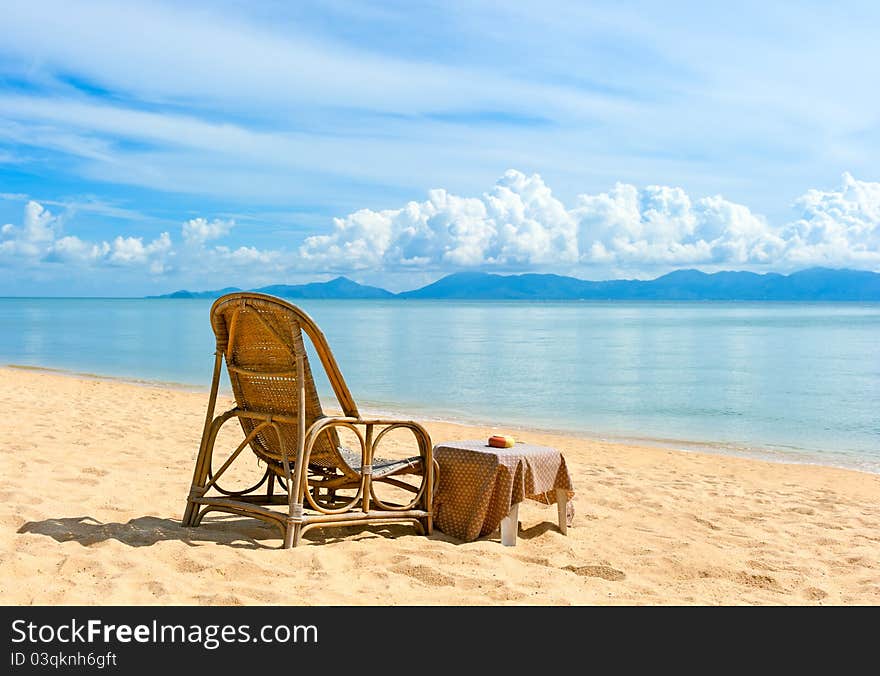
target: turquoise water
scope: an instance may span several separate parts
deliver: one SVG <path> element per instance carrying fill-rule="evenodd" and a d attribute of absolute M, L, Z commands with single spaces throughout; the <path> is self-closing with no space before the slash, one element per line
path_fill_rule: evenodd
<path fill-rule="evenodd" d="M 840 303 L 705 303 L 369 301 L 310 300 L 299 303 L 323 329 L 360 408 L 403 412 L 415 416 L 496 424 L 502 429 L 531 427 L 574 432 L 598 437 L 653 440 L 678 446 L 846 466 L 880 472 L 880 304 Z M 76 299 L 0 299 L 0 363 L 31 365 L 128 378 L 180 383 L 208 388 L 214 343 L 208 320 L 209 300 Z M 323 380 L 318 385 L 329 396 L 329 385 Z"/>

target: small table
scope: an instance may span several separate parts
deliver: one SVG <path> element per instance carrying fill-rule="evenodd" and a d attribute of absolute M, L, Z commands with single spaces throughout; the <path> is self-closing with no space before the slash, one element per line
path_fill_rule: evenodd
<path fill-rule="evenodd" d="M 432 451 L 440 467 L 436 496 L 434 523 L 438 529 L 461 540 L 470 541 L 490 534 L 500 527 L 502 544 L 515 547 L 517 537 L 519 504 L 526 498 L 549 504 L 557 503 L 559 530 L 566 535 L 570 516 L 569 500 L 574 494 L 564 456 L 555 448 L 519 443 L 510 448 L 489 447 L 484 439 L 438 443 Z"/>

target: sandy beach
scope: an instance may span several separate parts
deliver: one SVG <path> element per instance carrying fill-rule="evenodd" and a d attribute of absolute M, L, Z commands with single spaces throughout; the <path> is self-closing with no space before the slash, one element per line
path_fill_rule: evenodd
<path fill-rule="evenodd" d="M 517 433 L 531 442 L 554 446 L 563 451 L 574 483 L 576 515 L 566 537 L 557 530 L 555 507 L 526 501 L 520 509 L 521 531 L 517 547 L 501 547 L 499 533 L 465 544 L 437 531 L 427 539 L 405 526 L 312 530 L 298 549 L 281 550 L 277 531 L 259 522 L 213 515 L 195 530 L 180 526 L 205 413 L 206 393 L 14 368 L 1 368 L 0 402 L 7 412 L 0 437 L 0 470 L 3 476 L 0 593 L 3 604 L 311 604 L 452 605 L 543 604 L 880 604 L 880 476 L 824 466 L 792 465 L 653 447 L 618 444 L 536 432 Z M 434 441 L 487 437 L 499 429 L 426 422 Z"/>

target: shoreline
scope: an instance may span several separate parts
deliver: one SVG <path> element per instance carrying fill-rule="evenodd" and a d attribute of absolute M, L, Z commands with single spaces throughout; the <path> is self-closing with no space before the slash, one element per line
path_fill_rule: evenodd
<path fill-rule="evenodd" d="M 725 605 L 880 604 L 880 476 L 848 469 L 778 463 L 727 455 L 691 452 L 528 431 L 526 440 L 562 451 L 574 486 L 574 518 L 565 536 L 555 526 L 556 508 L 526 499 L 520 506 L 517 546 L 503 547 L 498 532 L 464 543 L 437 530 L 426 538 L 405 525 L 314 529 L 294 550 L 283 550 L 276 528 L 252 519 L 209 514 L 198 529 L 180 525 L 204 423 L 206 393 L 44 371 L 1 368 L 0 402 L 15 418 L 0 440 L 0 471 L 6 479 L 0 513 L 0 594 L 7 605 L 363 605 Z M 488 436 L 493 429 L 417 419 L 425 425 L 434 442 Z M 412 456 L 414 441 L 401 430 L 384 437 L 379 457 Z M 247 452 L 235 464 L 229 480 L 247 486 L 262 469 L 253 454 Z M 218 438 L 218 464 L 241 440 L 241 427 L 229 424 Z"/>
<path fill-rule="evenodd" d="M 536 433 L 622 445 L 644 445 L 686 453 L 697 453 L 758 460 L 772 463 L 835 468 L 865 473 L 871 475 L 880 475 L 880 460 L 867 466 L 856 463 L 837 463 L 826 461 L 819 457 L 820 451 L 790 447 L 788 451 L 777 450 L 770 446 L 754 448 L 731 442 L 646 437 L 633 434 L 610 434 L 570 428 L 558 428 L 526 423 L 493 422 L 477 418 L 459 418 L 430 415 L 421 410 L 416 413 L 419 419 L 436 423 L 496 429 L 501 433 Z M 209 386 L 152 379 L 82 372 L 69 369 L 36 365 L 1 363 L 0 368 L 55 374 L 60 376 L 123 383 L 152 388 L 171 389 L 187 392 L 208 394 Z M 363 413 L 370 415 L 412 416 L 413 411 L 405 405 L 383 404 L 377 405 L 367 400 L 367 405 L 359 407 Z M 334 411 L 335 401 L 326 397 L 321 397 L 322 404 L 327 411 Z M 221 384 L 219 395 L 231 398 L 231 390 Z M 782 457 L 786 452 L 799 457 Z"/>

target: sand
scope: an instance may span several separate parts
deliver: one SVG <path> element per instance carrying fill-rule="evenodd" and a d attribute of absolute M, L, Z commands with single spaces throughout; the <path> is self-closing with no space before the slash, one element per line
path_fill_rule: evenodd
<path fill-rule="evenodd" d="M 556 507 L 526 501 L 520 509 L 521 531 L 517 547 L 503 547 L 497 534 L 466 544 L 438 532 L 427 538 L 404 526 L 312 530 L 296 550 L 280 550 L 278 531 L 260 522 L 214 515 L 195 530 L 179 526 L 203 423 L 206 393 L 2 367 L 0 400 L 5 412 L 0 439 L 0 470 L 4 479 L 0 504 L 0 599 L 5 604 L 309 604 L 454 605 L 543 604 L 880 604 L 880 476 L 837 468 L 789 464 L 518 431 L 529 442 L 556 446 L 564 452 L 576 490 L 576 515 L 566 537 L 556 529 Z M 427 422 L 433 441 L 483 437 L 502 430 Z"/>

